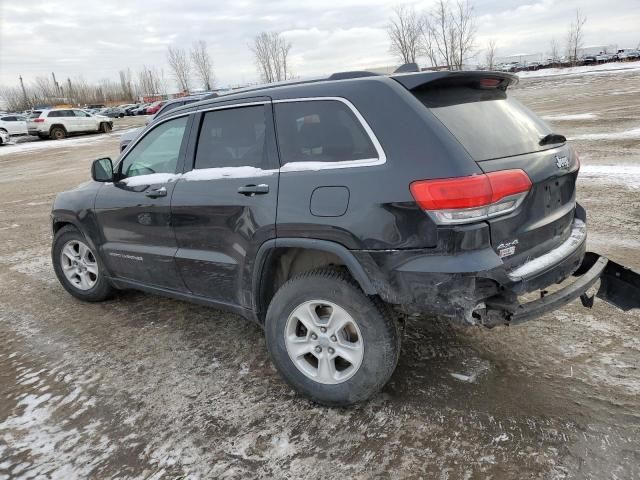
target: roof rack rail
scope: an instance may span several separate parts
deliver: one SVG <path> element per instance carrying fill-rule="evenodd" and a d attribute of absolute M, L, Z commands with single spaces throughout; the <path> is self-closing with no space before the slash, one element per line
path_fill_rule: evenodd
<path fill-rule="evenodd" d="M 346 71 L 344 72 L 340 72 L 334 73 L 328 77 L 328 80 L 338 80 L 358 78 L 377 76 L 380 76 L 380 74 L 368 71 Z"/>

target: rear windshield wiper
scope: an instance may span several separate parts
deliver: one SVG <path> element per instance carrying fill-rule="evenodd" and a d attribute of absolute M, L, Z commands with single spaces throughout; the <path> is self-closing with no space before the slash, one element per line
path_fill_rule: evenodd
<path fill-rule="evenodd" d="M 554 133 L 550 133 L 540 139 L 539 144 L 541 146 L 547 145 L 550 144 L 554 144 L 565 143 L 566 141 L 566 137 L 562 135 Z"/>

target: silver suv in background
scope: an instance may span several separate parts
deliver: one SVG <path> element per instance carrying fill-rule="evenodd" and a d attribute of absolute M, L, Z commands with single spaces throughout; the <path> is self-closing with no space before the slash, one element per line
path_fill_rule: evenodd
<path fill-rule="evenodd" d="M 34 110 L 27 121 L 27 130 L 30 135 L 36 135 L 42 138 L 51 138 L 56 140 L 63 139 L 70 135 L 80 133 L 91 133 L 100 132 L 107 133 L 111 131 L 113 127 L 113 122 L 111 118 L 105 116 L 92 114 L 80 109 L 45 109 L 41 110 Z"/>

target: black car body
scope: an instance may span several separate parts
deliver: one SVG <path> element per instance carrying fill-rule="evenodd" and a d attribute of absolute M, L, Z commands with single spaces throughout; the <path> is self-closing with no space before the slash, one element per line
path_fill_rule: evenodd
<path fill-rule="evenodd" d="M 513 324 L 540 315 L 582 295 L 614 264 L 596 255 L 586 255 L 586 216 L 574 195 L 580 160 L 571 146 L 532 113 L 507 95 L 508 86 L 518 80 L 510 74 L 490 72 L 436 72 L 381 76 L 355 71 L 320 80 L 261 87 L 182 106 L 157 116 L 132 143 L 111 171 L 110 161 L 97 162 L 93 181 L 57 196 L 52 213 L 54 235 L 70 226 L 78 230 L 98 259 L 110 286 L 134 288 L 221 307 L 266 325 L 268 344 L 276 365 L 292 386 L 324 404 L 347 404 L 368 397 L 394 369 L 377 368 L 366 373 L 377 386 L 357 386 L 358 375 L 338 383 L 343 390 L 332 390 L 303 377 L 283 359 L 275 311 L 291 318 L 280 297 L 300 294 L 296 286 L 312 277 L 335 310 L 341 305 L 329 279 L 349 290 L 353 285 L 376 309 L 384 326 L 389 312 L 442 314 L 462 324 Z M 528 305 L 520 305 L 517 296 L 559 283 L 576 273 L 581 275 L 574 284 Z M 331 343 L 319 333 L 315 352 L 332 351 Z M 381 327 L 381 344 L 392 344 L 396 334 Z M 322 353 L 309 364 L 322 368 Z M 384 365 L 393 357 L 383 351 Z"/>

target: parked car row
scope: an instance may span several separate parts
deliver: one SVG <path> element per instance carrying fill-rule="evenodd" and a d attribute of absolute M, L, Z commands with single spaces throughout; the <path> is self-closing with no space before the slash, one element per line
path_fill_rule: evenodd
<path fill-rule="evenodd" d="M 513 73 L 524 71 L 532 71 L 545 68 L 577 66 L 599 64 L 618 61 L 631 61 L 640 59 L 640 51 L 633 49 L 621 49 L 616 53 L 602 53 L 583 56 L 575 62 L 571 62 L 569 58 L 563 57 L 556 59 L 548 58 L 540 62 L 518 62 L 516 61 L 499 64 L 495 66 L 494 70 Z"/>

